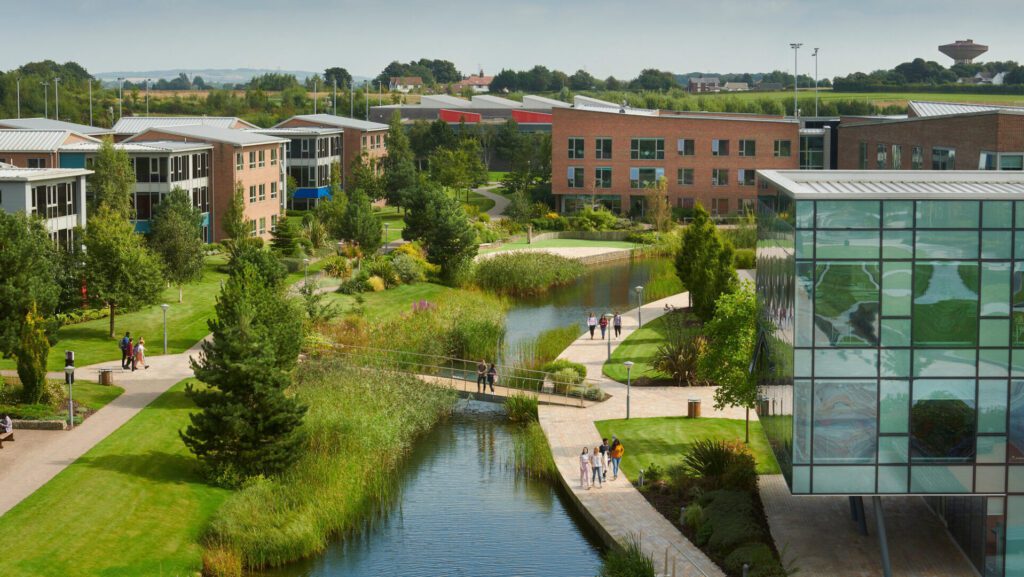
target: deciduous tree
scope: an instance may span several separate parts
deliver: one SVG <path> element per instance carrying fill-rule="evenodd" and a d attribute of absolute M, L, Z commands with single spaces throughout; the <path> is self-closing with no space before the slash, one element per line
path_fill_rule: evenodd
<path fill-rule="evenodd" d="M 93 196 L 93 210 L 103 206 L 107 206 L 128 219 L 132 213 L 131 202 L 131 196 L 136 180 L 136 176 L 130 160 L 126 151 L 114 147 L 110 138 L 104 139 L 95 158 L 93 166 L 94 174 L 88 179 Z"/>
<path fill-rule="evenodd" d="M 715 382 L 718 386 L 714 394 L 715 408 L 721 410 L 728 406 L 745 407 L 747 421 L 746 440 L 749 444 L 749 411 L 757 405 L 757 383 L 750 370 L 757 338 L 758 307 L 755 293 L 748 282 L 737 290 L 722 294 L 718 299 L 713 318 L 704 325 L 704 333 L 709 342 L 699 361 L 699 370 L 702 378 Z"/>
<path fill-rule="evenodd" d="M 188 193 L 182 189 L 177 187 L 166 195 L 154 211 L 149 238 L 150 245 L 162 260 L 165 279 L 179 287 L 179 304 L 183 299 L 183 284 L 199 280 L 202 276 L 204 260 L 204 241 L 202 237 L 202 213 L 193 205 Z"/>

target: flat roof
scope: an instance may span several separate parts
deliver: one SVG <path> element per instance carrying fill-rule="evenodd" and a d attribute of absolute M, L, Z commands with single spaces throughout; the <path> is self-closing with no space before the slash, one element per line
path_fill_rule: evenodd
<path fill-rule="evenodd" d="M 328 114 L 309 114 L 307 115 L 296 115 L 291 118 L 342 128 L 349 128 L 366 131 L 385 130 L 389 128 L 388 124 L 384 124 Z M 279 127 L 283 122 L 274 127 L 275 128 Z"/>
<path fill-rule="evenodd" d="M 815 200 L 940 199 L 1024 199 L 1024 172 L 1014 171 L 966 171 L 842 170 L 757 170 L 758 175 L 797 200 Z"/>
<path fill-rule="evenodd" d="M 7 168 L 0 166 L 0 181 L 12 182 L 26 182 L 83 176 L 86 176 L 94 173 L 94 171 L 85 169 L 55 168 Z"/>
<path fill-rule="evenodd" d="M 136 142 L 127 141 L 112 144 L 117 149 L 132 153 L 153 153 L 157 152 L 164 153 L 181 152 L 197 150 L 207 150 L 212 149 L 212 145 L 202 142 L 160 141 L 154 141 Z M 103 143 L 96 142 L 76 142 L 59 147 L 61 152 L 97 152 L 101 147 Z"/>
<path fill-rule="evenodd" d="M 68 137 L 73 134 L 93 142 L 98 145 L 100 141 L 82 134 L 60 129 L 43 129 L 39 130 L 27 129 L 0 129 L 0 152 L 55 152 L 67 141 Z"/>
<path fill-rule="evenodd" d="M 232 129 L 236 123 L 248 128 L 259 128 L 253 124 L 236 117 L 215 116 L 211 117 L 207 116 L 135 116 L 133 117 L 122 117 L 114 124 L 113 131 L 118 134 L 136 134 L 155 127 L 197 125 L 204 125 Z"/>
<path fill-rule="evenodd" d="M 111 129 L 103 128 L 46 118 L 21 118 L 19 119 L 0 119 L 0 127 L 20 129 L 47 130 L 62 130 L 74 132 L 85 135 L 92 136 L 114 134 Z"/>
<path fill-rule="evenodd" d="M 224 128 L 213 126 L 191 125 L 171 127 L 165 126 L 151 128 L 132 137 L 127 141 L 132 141 L 153 131 L 189 138 L 201 141 L 212 141 L 225 143 L 237 146 L 246 146 L 283 143 L 287 140 L 273 136 L 255 133 L 243 130 Z"/>
<path fill-rule="evenodd" d="M 571 109 L 572 111 L 647 117 L 669 119 L 715 120 L 720 121 L 755 122 L 799 124 L 801 120 L 791 117 L 775 117 L 746 113 L 735 113 L 667 111 L 626 107 L 619 107 L 611 108 L 604 106 L 594 106 L 577 104 Z"/>

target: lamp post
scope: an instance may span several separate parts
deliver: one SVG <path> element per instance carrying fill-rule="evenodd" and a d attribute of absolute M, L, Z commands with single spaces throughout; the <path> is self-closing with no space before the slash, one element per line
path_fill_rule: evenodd
<path fill-rule="evenodd" d="M 627 370 L 627 387 L 626 410 L 626 419 L 628 420 L 630 417 L 630 402 L 631 380 L 631 369 L 634 364 L 632 361 L 627 361 L 623 363 Z"/>
<path fill-rule="evenodd" d="M 59 121 L 59 83 L 61 79 L 60 77 L 55 77 L 54 80 L 55 102 L 55 119 Z"/>
<path fill-rule="evenodd" d="M 118 113 L 118 120 L 123 116 L 123 86 L 125 78 L 123 77 L 117 78 L 119 85 Z"/>
<path fill-rule="evenodd" d="M 644 287 L 639 285 L 634 288 L 638 298 L 638 327 L 642 327 L 642 313 L 643 297 L 643 293 Z"/>
<path fill-rule="evenodd" d="M 150 91 L 150 87 L 151 79 L 147 78 L 146 81 L 146 115 L 149 116 L 149 107 Z"/>
<path fill-rule="evenodd" d="M 791 43 L 790 46 L 794 51 L 794 118 L 799 116 L 797 107 L 798 103 L 797 101 L 798 91 L 798 64 L 797 60 L 798 50 L 802 47 L 802 43 Z"/>
<path fill-rule="evenodd" d="M 44 118 L 48 118 L 48 83 L 46 82 L 39 83 L 43 86 L 44 90 Z"/>
<path fill-rule="evenodd" d="M 74 425 L 73 416 L 73 391 L 74 373 L 75 369 L 74 364 L 74 351 L 66 351 L 65 354 L 66 358 L 64 370 L 66 376 L 66 380 L 69 390 L 68 408 L 69 420 L 69 429 L 73 429 Z"/>
<path fill-rule="evenodd" d="M 309 258 L 305 258 L 303 259 L 304 267 L 304 288 L 308 283 L 308 267 L 310 260 Z"/>
<path fill-rule="evenodd" d="M 17 112 L 17 116 L 20 120 L 21 116 L 20 111 L 20 76 L 16 80 L 16 92 Z"/>
<path fill-rule="evenodd" d="M 384 225 L 384 241 L 385 247 L 386 247 L 389 241 L 389 237 L 388 233 L 389 227 L 389 223 L 385 222 Z"/>
<path fill-rule="evenodd" d="M 314 86 L 313 91 L 314 114 L 317 114 L 317 100 L 318 80 L 314 77 L 313 82 Z"/>
<path fill-rule="evenodd" d="M 167 319 L 167 312 L 169 305 L 165 303 L 160 306 L 163 312 L 163 354 L 166 355 L 168 351 L 168 342 Z"/>
<path fill-rule="evenodd" d="M 818 105 L 819 101 L 818 84 L 818 56 L 819 48 L 815 47 L 813 50 L 813 54 L 815 65 L 814 81 L 815 95 L 815 117 L 817 117 L 819 113 Z"/>

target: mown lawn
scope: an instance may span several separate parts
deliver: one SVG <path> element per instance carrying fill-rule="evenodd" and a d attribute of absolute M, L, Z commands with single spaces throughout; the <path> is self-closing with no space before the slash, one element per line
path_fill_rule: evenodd
<path fill-rule="evenodd" d="M 401 233 L 405 226 L 403 213 L 396 207 L 387 206 L 375 213 L 383 224 L 387 224 L 386 237 L 387 242 L 391 242 L 402 238 Z"/>
<path fill-rule="evenodd" d="M 124 389 L 118 386 L 110 385 L 101 385 L 95 382 L 79 381 L 76 379 L 73 389 L 73 393 L 75 404 L 85 406 L 94 411 L 98 410 L 115 399 L 123 393 Z"/>
<path fill-rule="evenodd" d="M 184 395 L 182 381 L 34 493 L 0 518 L 0 549 L 0 575 L 30 575 L 39 577 L 134 576 L 144 575 L 185 576 L 199 572 L 201 550 L 198 543 L 202 529 L 229 492 L 203 483 L 195 460 L 178 437 L 178 430 L 186 426 L 194 406 Z"/>
<path fill-rule="evenodd" d="M 653 366 L 658 348 L 665 343 L 668 335 L 667 314 L 645 324 L 632 333 L 613 350 L 611 358 L 603 365 L 603 374 L 616 381 L 625 383 L 627 379 L 627 370 L 623 363 L 631 360 L 634 364 L 629 374 L 634 383 L 638 378 L 645 377 L 652 380 L 670 379 L 669 376 L 655 370 Z"/>
<path fill-rule="evenodd" d="M 602 437 L 610 439 L 614 433 L 626 447 L 621 466 L 630 479 L 636 479 L 640 468 L 646 469 L 653 463 L 663 470 L 680 462 L 684 450 L 688 444 L 701 439 L 718 439 L 743 442 L 745 425 L 744 420 L 709 418 L 690 419 L 683 417 L 661 417 L 627 420 L 623 419 L 599 421 L 595 424 Z M 757 462 L 757 473 L 762 474 L 779 474 L 779 468 L 759 422 L 753 419 L 750 424 L 750 449 Z"/>
<path fill-rule="evenodd" d="M 168 334 L 168 353 L 178 353 L 188 349 L 208 334 L 207 319 L 211 317 L 221 281 L 227 277 L 219 268 L 225 261 L 225 257 L 219 256 L 207 258 L 202 280 L 184 287 L 184 302 L 178 303 L 178 287 L 167 288 L 155 304 L 133 312 L 115 315 L 115 338 L 109 338 L 109 317 L 63 327 L 57 333 L 58 341 L 50 350 L 47 366 L 49 371 L 60 371 L 64 365 L 64 351 L 71 350 L 76 353 L 76 365 L 80 367 L 122 358 L 118 343 L 126 331 L 130 331 L 133 338 L 145 337 L 148 355 L 162 354 L 163 344 L 163 315 L 160 303 L 170 304 L 167 312 Z M 15 365 L 13 359 L 1 359 L 0 369 L 14 369 Z"/>
<path fill-rule="evenodd" d="M 365 317 L 369 320 L 385 320 L 411 310 L 413 304 L 421 300 L 433 301 L 441 295 L 450 291 L 457 290 L 449 287 L 432 283 L 417 283 L 410 285 L 403 285 L 381 292 L 370 292 L 362 294 L 364 301 L 363 305 Z M 324 302 L 335 303 L 343 312 L 350 312 L 356 304 L 356 296 L 332 292 L 325 295 Z"/>

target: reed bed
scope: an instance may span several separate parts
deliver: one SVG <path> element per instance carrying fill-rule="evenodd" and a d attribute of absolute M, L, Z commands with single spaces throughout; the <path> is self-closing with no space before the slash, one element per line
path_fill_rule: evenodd
<path fill-rule="evenodd" d="M 546 252 L 532 252 L 514 252 L 499 254 L 477 263 L 475 271 L 475 282 L 480 287 L 493 293 L 515 296 L 527 296 L 541 294 L 553 287 L 568 284 L 580 277 L 586 272 L 586 267 L 578 261 Z"/>
<path fill-rule="evenodd" d="M 522 475 L 531 478 L 553 481 L 557 479 L 558 473 L 547 439 L 539 423 L 534 421 L 526 424 L 513 433 L 513 467 Z"/>

